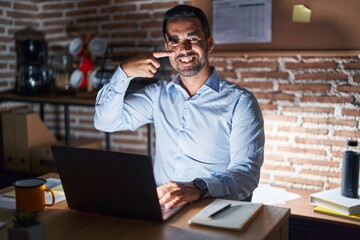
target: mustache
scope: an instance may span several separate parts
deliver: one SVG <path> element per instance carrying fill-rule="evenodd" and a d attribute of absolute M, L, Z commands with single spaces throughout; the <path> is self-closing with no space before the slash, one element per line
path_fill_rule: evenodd
<path fill-rule="evenodd" d="M 180 59 L 178 58 L 187 57 L 198 56 L 198 54 L 194 52 L 189 52 L 187 53 L 178 55 L 177 57 L 176 55 L 176 60 Z"/>

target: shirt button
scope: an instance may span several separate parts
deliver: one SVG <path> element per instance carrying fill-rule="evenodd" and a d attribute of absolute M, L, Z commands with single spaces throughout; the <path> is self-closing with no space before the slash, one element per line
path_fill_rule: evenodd
<path fill-rule="evenodd" d="M 181 178 L 183 176 L 180 174 L 178 174 L 178 177 Z"/>

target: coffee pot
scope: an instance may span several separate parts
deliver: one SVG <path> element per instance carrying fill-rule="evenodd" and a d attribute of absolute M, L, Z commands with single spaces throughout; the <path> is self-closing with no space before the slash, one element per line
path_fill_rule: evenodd
<path fill-rule="evenodd" d="M 33 95 L 45 93 L 49 91 L 50 87 L 50 79 L 48 71 L 47 58 L 47 43 L 45 40 L 45 33 L 29 28 L 18 30 L 15 34 L 15 39 L 16 61 L 17 61 L 16 68 L 16 90 L 19 94 L 28 95 Z"/>

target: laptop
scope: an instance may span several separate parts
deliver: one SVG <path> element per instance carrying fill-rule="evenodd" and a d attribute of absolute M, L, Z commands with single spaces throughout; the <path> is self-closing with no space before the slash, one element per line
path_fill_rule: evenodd
<path fill-rule="evenodd" d="M 55 145 L 51 147 L 53 155 L 69 208 L 80 211 L 120 217 L 159 222 L 167 220 L 181 209 L 184 205 L 176 208 L 166 209 L 160 206 L 157 193 L 153 172 L 152 162 L 149 156 L 142 155 L 85 148 L 79 148 Z"/>

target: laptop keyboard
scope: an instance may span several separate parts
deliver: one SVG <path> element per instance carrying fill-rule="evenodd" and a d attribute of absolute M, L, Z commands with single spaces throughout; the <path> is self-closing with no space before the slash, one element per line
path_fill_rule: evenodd
<path fill-rule="evenodd" d="M 161 207 L 161 211 L 163 215 L 168 213 L 173 209 L 169 208 L 166 208 L 163 204 Z"/>

